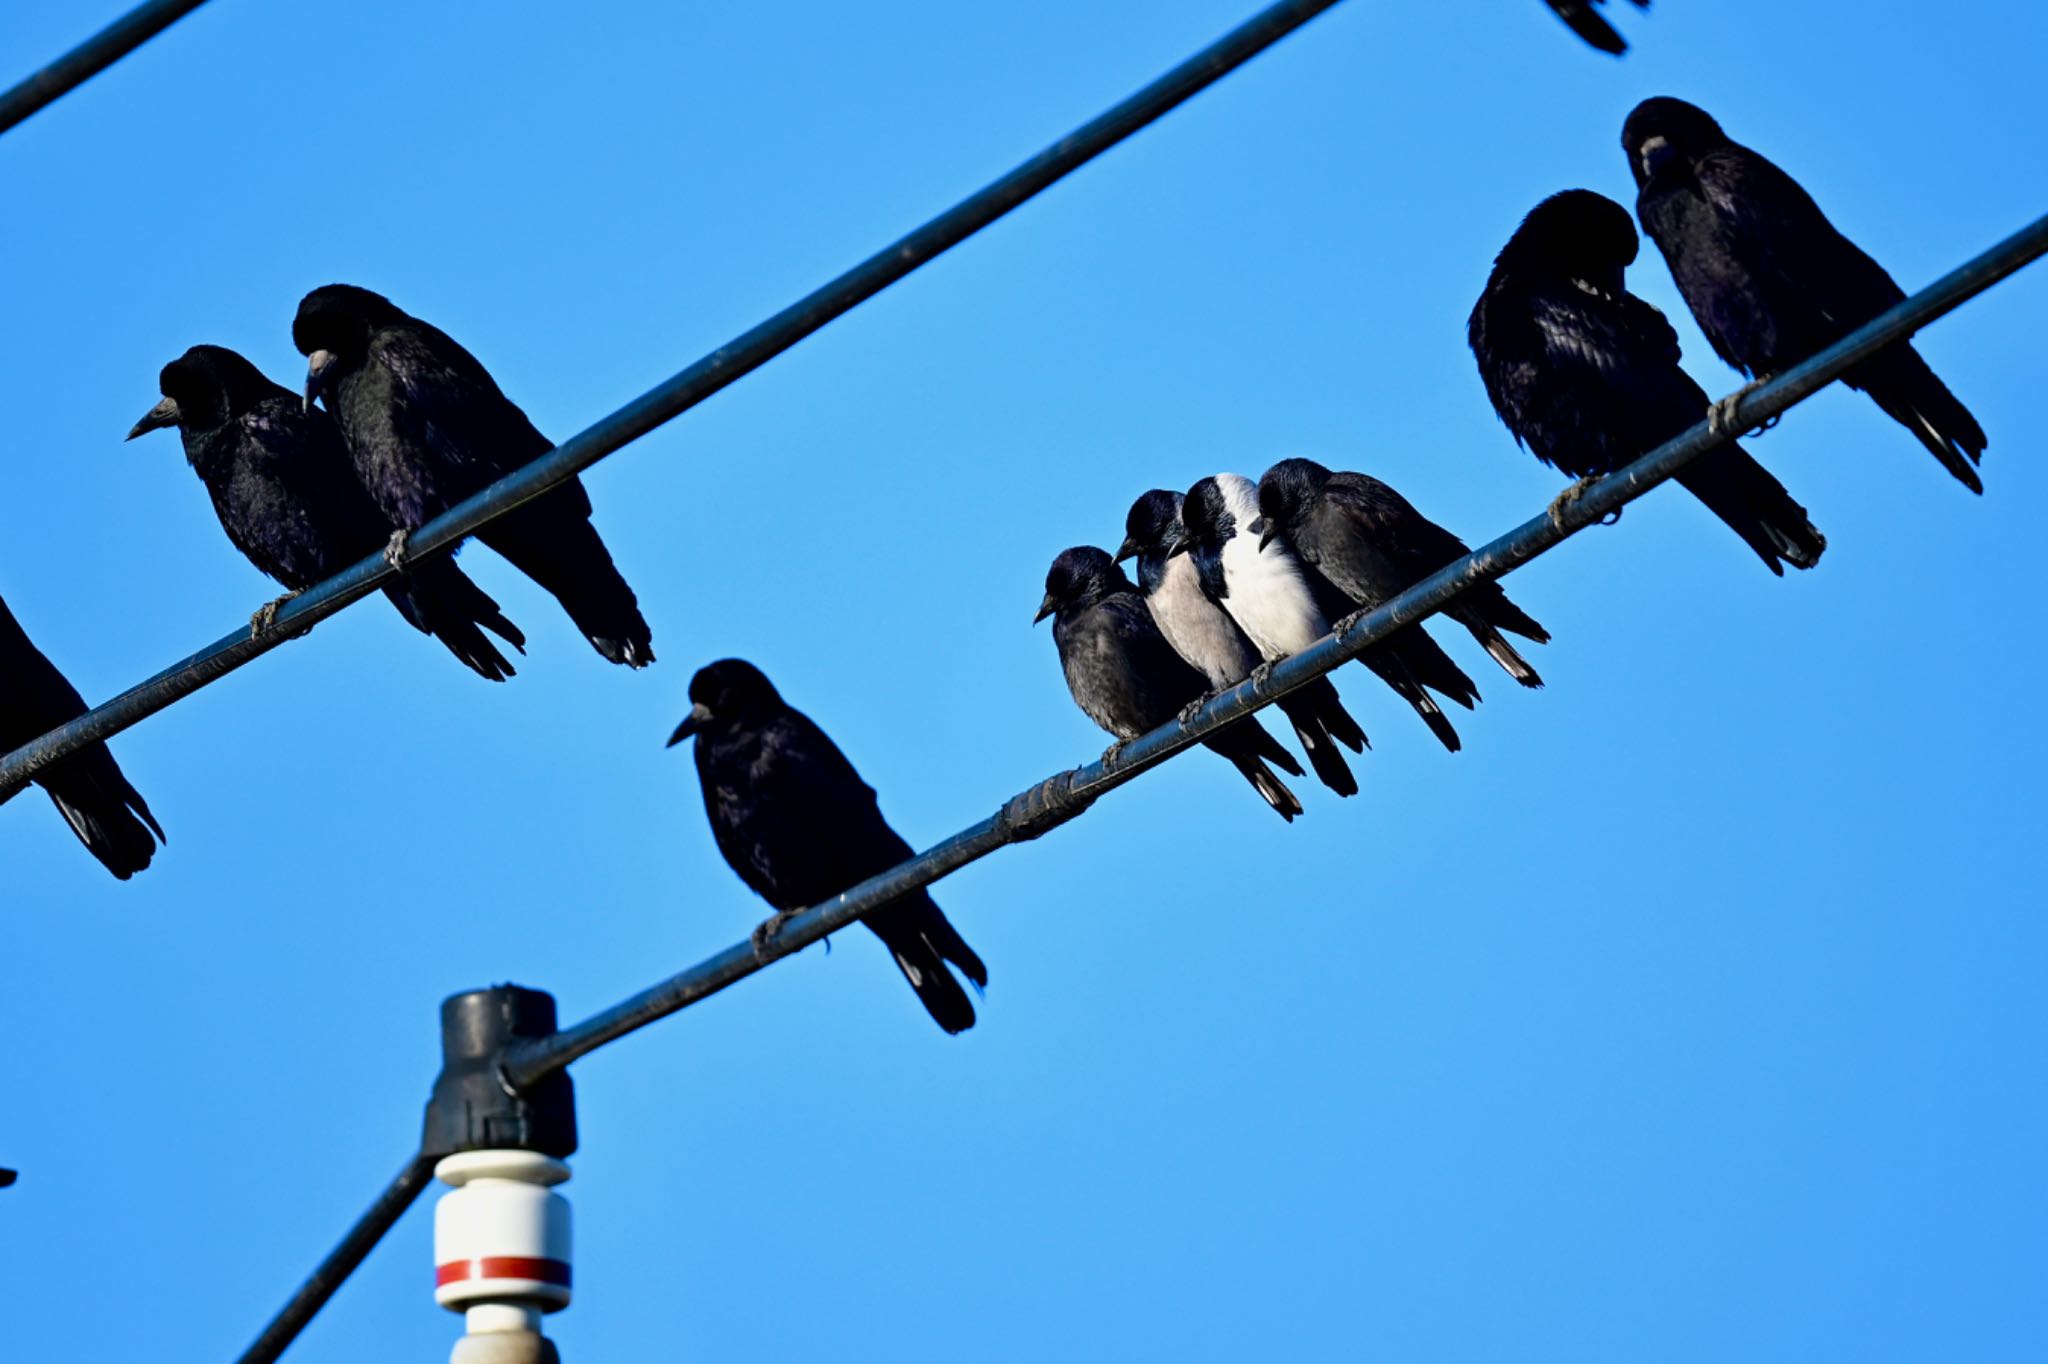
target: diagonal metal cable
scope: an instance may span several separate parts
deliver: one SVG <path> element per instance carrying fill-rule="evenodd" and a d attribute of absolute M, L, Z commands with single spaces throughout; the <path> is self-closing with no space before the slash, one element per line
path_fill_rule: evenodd
<path fill-rule="evenodd" d="M 1078 815 L 1095 799 L 1199 743 L 1206 736 L 1337 669 L 1395 631 L 1435 613 L 1472 585 L 1502 576 L 1651 491 L 1700 456 L 1796 405 L 1890 343 L 1901 340 L 2048 252 L 2048 216 L 2044 216 L 1814 357 L 1739 395 L 1728 434 L 1716 433 L 1706 420 L 1595 484 L 1554 519 L 1547 510 L 1369 611 L 1345 620 L 1329 635 L 1278 665 L 1263 686 L 1249 679 L 1211 698 L 1188 723 L 1163 725 L 1124 746 L 1117 756 L 1057 774 L 1009 801 L 1003 809 L 915 857 L 793 917 L 762 950 L 744 941 L 594 1016 L 545 1038 L 520 1041 L 507 1049 L 500 1072 L 511 1087 L 525 1089 L 607 1043 L 680 1010 L 827 936 L 898 896 L 923 887 L 1011 843 L 1029 840 Z"/>
<path fill-rule="evenodd" d="M 436 1163 L 434 1158 L 419 1152 L 412 1157 L 239 1359 L 236 1364 L 272 1364 L 290 1344 L 402 1216 L 430 1182 Z"/>
<path fill-rule="evenodd" d="M 206 0 L 148 0 L 104 29 L 4 92 L 0 92 L 0 132 L 6 131 L 125 56 L 203 4 Z"/>
<path fill-rule="evenodd" d="M 892 869 L 796 915 L 762 948 L 744 941 L 550 1037 L 514 1043 L 502 1056 L 500 1074 L 509 1088 L 527 1089 L 600 1047 L 689 1006 L 818 941 L 889 901 L 933 882 L 1012 843 L 1028 841 L 1081 814 L 1095 799 L 1199 743 L 1204 737 L 1330 673 L 1395 631 L 1433 615 L 1470 586 L 1503 576 L 1643 496 L 1713 448 L 1784 413 L 1887 345 L 1906 338 L 2048 252 L 2048 216 L 2044 216 L 1805 362 L 1734 397 L 1727 434 L 1703 421 L 1592 487 L 1553 517 L 1549 510 L 1459 559 L 1372 610 L 1345 619 L 1331 634 L 1276 666 L 1263 686 L 1250 679 L 1209 699 L 1188 722 L 1165 725 L 1124 746 L 1116 756 L 1060 772 L 1006 802 L 1002 810 Z M 427 1161 L 416 1155 L 237 1364 L 270 1364 L 410 1204 L 426 1181 Z"/>
<path fill-rule="evenodd" d="M 1340 0 L 1280 0 L 1141 90 L 943 213 L 532 462 L 425 524 L 407 542 L 416 557 L 451 548 L 489 521 L 544 493 L 711 396 L 991 223 L 1168 112 L 1334 5 Z M 0 803 L 17 793 L 35 772 L 94 742 L 102 741 L 224 676 L 383 586 L 396 572 L 379 556 L 372 556 L 301 594 L 277 612 L 273 626 L 258 638 L 242 628 L 0 760 Z"/>
<path fill-rule="evenodd" d="M 1705 420 L 1593 486 L 1554 516 L 1547 510 L 1381 604 L 1340 622 L 1334 632 L 1276 666 L 1264 685 L 1249 679 L 1210 698 L 1188 722 L 1167 724 L 1125 745 L 1116 756 L 1060 772 L 1011 799 L 1001 810 L 911 859 L 789 919 L 775 938 L 756 949 L 750 940 L 733 946 L 569 1028 L 506 1048 L 499 1073 L 514 1090 L 529 1088 L 602 1046 L 702 1000 L 823 938 L 905 893 L 924 887 L 1010 844 L 1033 839 L 1082 813 L 1095 799 L 1201 742 L 1203 738 L 1332 672 L 1393 632 L 1436 613 L 1470 586 L 1503 576 L 1650 492 L 1702 455 L 1798 404 L 1889 344 L 1904 339 L 2048 252 L 2048 216 L 2044 216 L 1803 363 L 1732 397 L 1732 418 L 1725 434 Z M 270 1364 L 415 1198 L 425 1181 L 423 1157 L 414 1158 L 238 1364 Z"/>

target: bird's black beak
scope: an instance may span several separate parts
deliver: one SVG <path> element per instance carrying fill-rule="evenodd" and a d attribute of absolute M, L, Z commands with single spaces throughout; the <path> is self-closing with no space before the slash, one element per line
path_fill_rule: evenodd
<path fill-rule="evenodd" d="M 166 397 L 135 423 L 124 439 L 131 440 L 152 431 L 177 425 L 182 417 L 174 399 Z"/>
<path fill-rule="evenodd" d="M 1253 520 L 1247 527 L 1247 533 L 1258 536 L 1258 549 L 1263 552 L 1278 532 L 1278 525 L 1273 519 L 1263 516 Z"/>
<path fill-rule="evenodd" d="M 711 713 L 708 707 L 701 703 L 697 703 L 672 734 L 667 742 L 667 747 L 672 747 L 695 734 L 711 719 Z"/>
<path fill-rule="evenodd" d="M 326 379 L 337 359 L 330 350 L 317 349 L 308 356 L 308 367 L 304 393 L 304 407 L 309 411 L 315 399 L 324 391 Z"/>
<path fill-rule="evenodd" d="M 1032 622 L 1035 626 L 1057 611 L 1057 604 L 1051 593 L 1047 593 L 1042 601 L 1039 609 Z"/>
<path fill-rule="evenodd" d="M 1133 537 L 1127 535 L 1114 556 L 1113 562 L 1121 564 L 1139 553 L 1139 547 Z"/>

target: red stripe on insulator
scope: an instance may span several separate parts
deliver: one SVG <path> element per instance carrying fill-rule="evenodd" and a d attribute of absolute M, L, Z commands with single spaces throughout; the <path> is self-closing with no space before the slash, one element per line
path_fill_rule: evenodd
<path fill-rule="evenodd" d="M 526 1280 L 568 1287 L 571 1282 L 571 1267 L 563 1262 L 546 1258 L 503 1256 L 489 1256 L 449 1262 L 436 1266 L 436 1287 L 471 1280 Z"/>

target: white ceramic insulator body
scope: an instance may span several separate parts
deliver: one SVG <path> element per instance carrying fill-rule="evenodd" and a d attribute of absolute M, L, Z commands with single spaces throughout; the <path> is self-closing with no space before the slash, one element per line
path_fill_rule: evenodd
<path fill-rule="evenodd" d="M 547 1156 L 519 1150 L 484 1150 L 457 1154 L 439 1161 L 435 1176 L 455 1187 L 438 1202 L 435 1217 L 436 1302 L 450 1310 L 463 1311 L 492 1302 L 556 1312 L 571 1302 L 571 1206 L 551 1188 L 571 1177 L 568 1166 Z"/>

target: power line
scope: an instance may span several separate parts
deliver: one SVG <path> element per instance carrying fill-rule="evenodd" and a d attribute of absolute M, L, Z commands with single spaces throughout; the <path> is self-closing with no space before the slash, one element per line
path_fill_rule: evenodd
<path fill-rule="evenodd" d="M 1474 584 L 1499 578 L 1650 492 L 1703 454 L 1786 412 L 1886 346 L 1904 339 L 2048 252 L 2048 214 L 1801 364 L 1724 400 L 1728 422 L 1706 420 L 1589 487 L 1579 499 L 1532 518 L 1371 610 L 1339 623 L 1330 635 L 1277 665 L 1263 685 L 1251 678 L 1209 699 L 1186 724 L 1169 723 L 1123 746 L 1115 756 L 1058 773 L 1008 801 L 1001 810 L 888 871 L 793 916 L 761 949 L 743 941 L 582 1022 L 544 1037 L 511 1042 L 501 1052 L 498 1073 L 508 1091 L 527 1092 L 584 1055 L 703 999 L 827 936 L 901 894 L 930 884 L 1008 844 L 1034 839 L 1082 813 L 1095 799 L 1183 752 L 1214 732 L 1332 672 L 1397 630 L 1426 619 Z M 268 1364 L 370 1249 L 359 1237 L 401 1193 L 397 1181 L 293 1299 L 240 1364 Z M 414 1185 L 370 1237 L 381 1235 L 419 1191 Z M 416 1155 L 409 1172 L 431 1158 Z M 258 1352 L 275 1338 L 275 1351 Z"/>
<path fill-rule="evenodd" d="M 238 1359 L 237 1364 L 273 1364 L 431 1182 L 435 1160 L 426 1154 L 416 1152 L 252 1344 Z"/>
<path fill-rule="evenodd" d="M 560 445 L 422 526 L 407 542 L 415 558 L 453 547 L 489 521 L 544 493 L 704 400 L 988 225 L 1163 115 L 1334 5 L 1339 0 L 1281 0 L 1141 90 L 930 221 Z M 246 626 L 0 760 L 0 803 L 19 791 L 35 772 L 94 742 L 102 741 L 211 683 L 376 590 L 396 574 L 380 554 L 372 556 L 301 594 L 278 611 L 273 626 L 256 638 Z"/>
<path fill-rule="evenodd" d="M 131 52 L 202 4 L 206 0 L 149 0 L 0 95 L 0 132 L 6 131 Z"/>
<path fill-rule="evenodd" d="M 1588 488 L 1582 497 L 1553 513 L 1547 511 L 1454 562 L 1276 666 L 1263 686 L 1250 678 L 1208 700 L 1187 724 L 1168 723 L 1125 745 L 1115 756 L 1060 773 L 1013 798 L 999 813 L 952 836 L 922 854 L 790 918 L 763 951 L 744 941 L 584 1021 L 545 1037 L 508 1046 L 500 1073 L 513 1089 L 526 1089 L 592 1051 L 691 1004 L 826 936 L 901 894 L 924 887 L 1010 843 L 1029 840 L 1078 815 L 1095 799 L 1200 742 L 1206 736 L 1335 670 L 1401 628 L 1426 619 L 1472 585 L 1502 576 L 1651 491 L 1701 455 L 1782 414 L 1891 342 L 1898 342 L 2048 252 L 2048 216 L 2044 216 L 1807 361 L 1732 397 L 1727 431 L 1706 420 Z"/>

